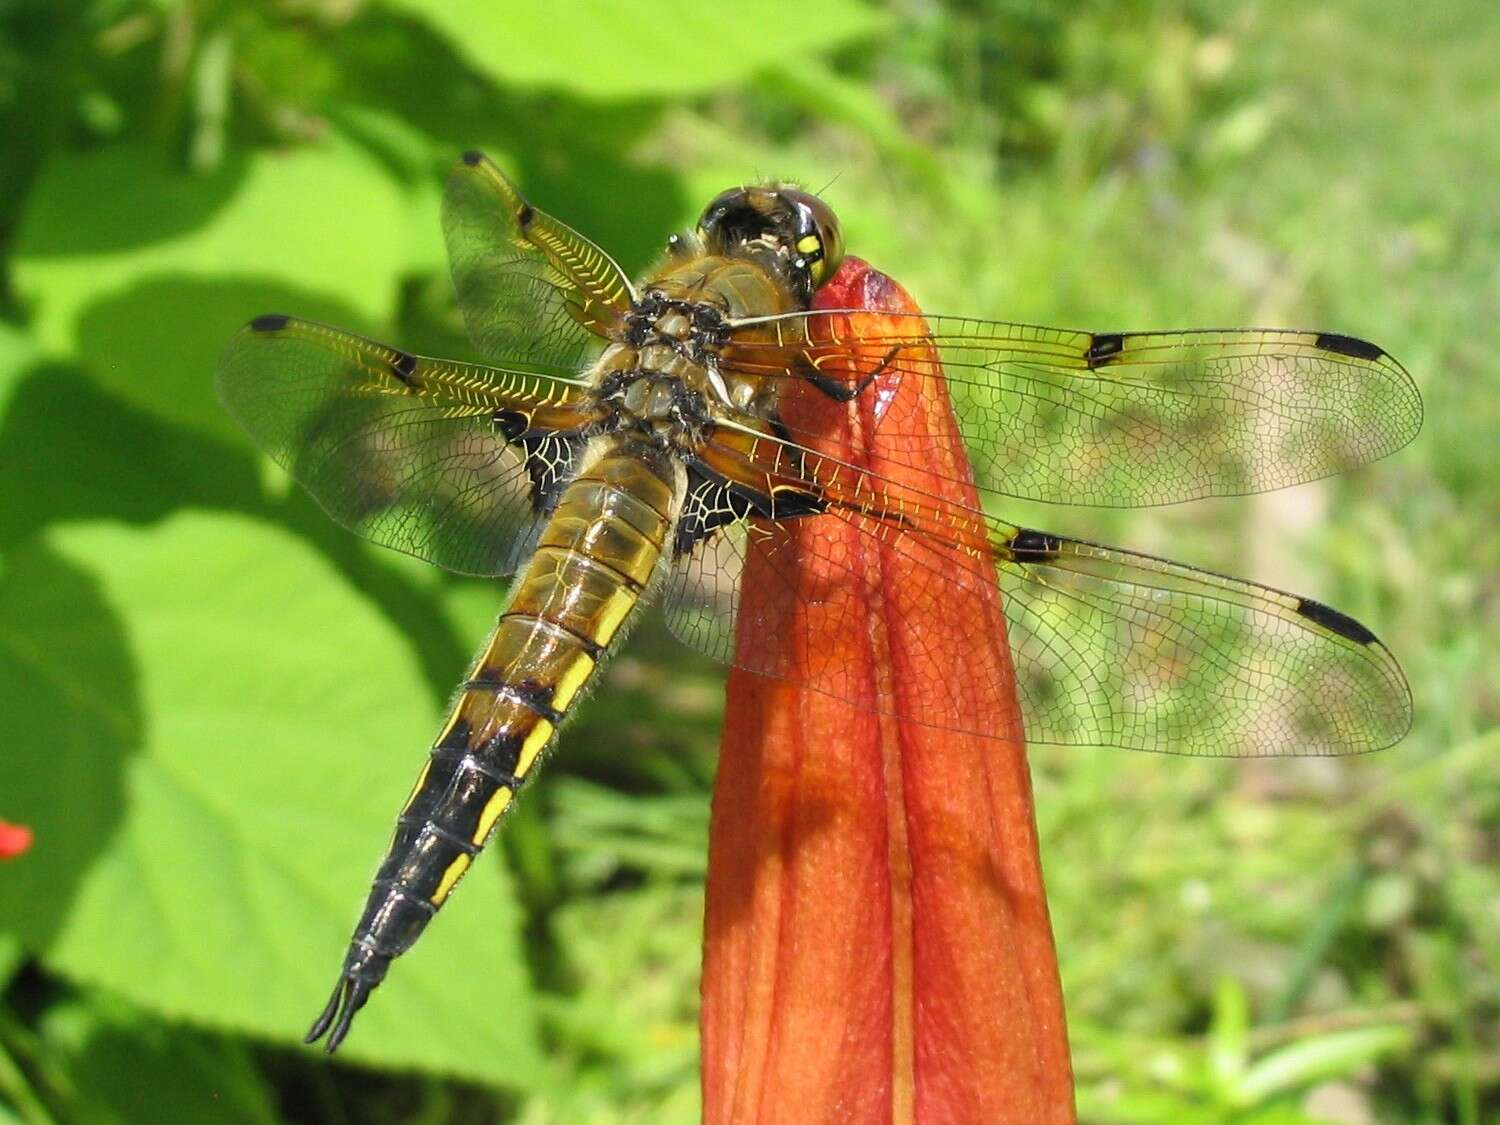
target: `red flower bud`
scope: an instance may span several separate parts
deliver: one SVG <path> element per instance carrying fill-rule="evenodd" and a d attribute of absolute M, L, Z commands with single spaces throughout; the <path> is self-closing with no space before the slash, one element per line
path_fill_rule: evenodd
<path fill-rule="evenodd" d="M 30 828 L 0 820 L 0 861 L 17 857 L 29 850 L 35 835 Z"/>
<path fill-rule="evenodd" d="M 792 645 L 851 672 L 894 701 L 885 710 L 860 709 L 831 696 L 737 670 L 731 673 L 709 848 L 702 1020 L 704 1120 L 712 1125 L 774 1122 L 1065 1122 L 1075 1120 L 1064 1014 L 1039 862 L 1022 729 L 998 591 L 992 582 L 940 590 L 941 575 L 831 517 L 817 517 L 791 532 L 825 537 L 798 573 L 781 577 L 780 595 L 752 539 L 740 601 L 741 620 L 757 621 L 739 645 Z M 782 396 L 781 412 L 798 434 L 811 431 L 835 438 L 845 458 L 958 504 L 978 506 L 974 487 L 939 478 L 970 479 L 935 353 L 915 360 L 931 364 L 929 379 L 887 370 L 846 405 L 808 386 Z M 817 307 L 870 309 L 849 318 L 864 329 L 883 314 L 920 311 L 898 284 L 853 257 L 820 292 Z M 925 685 L 964 678 L 960 697 L 989 738 L 916 724 L 902 700 Z M 823 608 L 818 620 L 850 624 L 839 635 L 819 635 L 803 609 L 816 598 Z M 915 331 L 909 316 L 884 326 L 886 332 Z M 988 566 L 955 550 L 953 567 Z M 786 598 L 784 582 L 800 584 L 808 600 Z M 863 357 L 862 371 L 875 371 L 881 356 Z M 829 597 L 847 601 L 836 615 L 827 612 Z M 910 468 L 914 450 L 932 472 Z M 799 655 L 772 662 L 795 670 Z"/>

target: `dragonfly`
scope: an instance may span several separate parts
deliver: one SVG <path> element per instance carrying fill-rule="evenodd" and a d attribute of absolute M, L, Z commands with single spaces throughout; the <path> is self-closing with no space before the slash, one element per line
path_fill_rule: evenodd
<path fill-rule="evenodd" d="M 960 732 L 976 728 L 963 685 L 1013 670 L 1028 743 L 1099 745 L 1191 755 L 1355 754 L 1393 745 L 1411 726 L 1412 699 L 1400 666 L 1366 626 L 1319 601 L 1155 557 L 1016 525 L 947 498 L 952 480 L 998 495 L 1087 506 L 1148 506 L 1291 486 L 1377 459 L 1408 443 L 1421 425 L 1422 403 L 1409 373 L 1379 346 L 1340 333 L 1273 329 L 1096 333 L 939 315 L 882 315 L 814 303 L 845 257 L 838 217 L 818 195 L 778 182 L 730 188 L 712 200 L 693 229 L 669 237 L 663 259 L 636 281 L 586 236 L 533 206 L 490 158 L 468 152 L 446 179 L 442 221 L 458 306 L 483 364 L 427 357 L 288 314 L 259 315 L 230 340 L 217 380 L 224 406 L 338 523 L 375 542 L 467 576 L 513 576 L 499 620 L 471 665 L 398 818 L 328 1001 L 306 1038 L 335 1051 L 395 958 L 410 949 L 468 869 L 556 739 L 558 730 L 644 604 L 659 599 L 671 632 L 708 656 L 884 712 L 892 698 L 816 651 L 849 603 L 795 582 L 798 572 L 862 581 L 847 555 L 847 529 L 899 556 L 913 603 L 940 615 L 955 589 L 1000 588 L 1009 660 L 1000 665 L 995 638 L 978 636 L 966 669 L 935 668 L 901 689 L 903 719 Z M 851 437 L 821 433 L 810 403 L 851 404 L 868 395 L 886 464 L 912 472 L 877 471 Z M 908 434 L 894 398 L 937 394 L 949 401 L 964 448 L 935 450 Z M 744 644 L 785 600 L 796 598 L 807 637 Z M 742 575 L 752 554 L 759 588 L 742 614 Z"/>

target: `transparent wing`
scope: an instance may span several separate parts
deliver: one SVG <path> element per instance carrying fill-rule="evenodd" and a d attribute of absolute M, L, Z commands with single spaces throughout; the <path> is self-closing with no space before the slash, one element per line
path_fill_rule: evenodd
<path fill-rule="evenodd" d="M 1092 333 L 960 318 L 851 311 L 808 312 L 741 322 L 725 352 L 724 368 L 775 378 L 804 379 L 811 370 L 830 386 L 852 393 L 877 380 L 880 395 L 921 393 L 925 381 L 945 378 L 964 442 L 966 452 L 982 489 L 1027 499 L 1102 506 L 1139 506 L 1270 490 L 1324 477 L 1387 455 L 1409 442 L 1422 425 L 1422 402 L 1409 373 L 1373 343 L 1331 333 L 1259 329 L 1129 333 Z M 901 434 L 884 422 L 882 447 L 894 449 Z M 932 366 L 929 345 L 937 348 L 942 373 Z"/>
<path fill-rule="evenodd" d="M 526 370 L 505 370 L 415 356 L 337 329 L 284 316 L 262 316 L 232 337 L 219 365 L 218 388 L 226 408 L 279 464 L 286 468 L 338 523 L 373 541 L 463 574 L 507 574 L 523 557 L 547 501 L 569 474 L 580 430 L 591 422 L 580 384 Z"/>
<path fill-rule="evenodd" d="M 504 363 L 539 363 L 576 373 L 629 308 L 634 295 L 628 279 L 610 256 L 581 234 L 529 204 L 491 160 L 471 151 L 453 168 L 447 182 L 443 207 L 443 224 L 457 300 L 472 339 L 484 357 Z"/>
<path fill-rule="evenodd" d="M 1362 625 L 1309 599 L 1151 557 L 1025 530 L 870 478 L 847 478 L 824 514 L 780 520 L 754 516 L 721 527 L 680 556 L 665 593 L 665 612 L 674 634 L 700 651 L 753 672 L 801 684 L 873 710 L 899 710 L 926 725 L 973 731 L 975 685 L 1015 673 L 1028 742 L 1110 746 L 1193 755 L 1348 754 L 1377 749 L 1396 742 L 1410 726 L 1411 703 L 1406 681 L 1387 649 Z M 935 620 L 951 623 L 963 638 L 964 658 L 958 662 L 920 627 L 890 629 L 889 622 Z M 856 656 L 868 642 L 887 646 L 894 679 L 882 684 Z M 1003 597 L 1003 620 L 994 605 L 997 581 Z M 808 475 L 824 475 L 824 459 Z"/>
<path fill-rule="evenodd" d="M 1403 738 L 1411 723 L 1411 698 L 1404 676 L 1391 654 L 1365 626 L 1311 599 L 1172 562 L 1101 545 L 1012 529 L 1005 532 L 1032 544 L 997 564 L 1028 741 L 1039 743 L 1092 743 L 1206 755 L 1349 754 L 1381 749 Z"/>

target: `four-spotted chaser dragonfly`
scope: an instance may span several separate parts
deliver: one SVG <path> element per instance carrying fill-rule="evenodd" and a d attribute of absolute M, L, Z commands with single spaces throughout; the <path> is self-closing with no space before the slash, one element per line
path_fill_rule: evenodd
<path fill-rule="evenodd" d="M 795 398 L 848 403 L 865 394 L 949 394 L 967 447 L 939 460 L 990 492 L 1077 505 L 1151 505 L 1289 486 L 1384 456 L 1408 442 L 1420 426 L 1422 404 L 1406 371 L 1376 345 L 1334 333 L 1278 330 L 1092 333 L 943 316 L 871 317 L 812 304 L 844 256 L 839 224 L 823 200 L 786 184 L 732 188 L 711 201 L 694 230 L 669 239 L 665 260 L 636 284 L 589 239 L 529 204 L 490 160 L 469 152 L 448 179 L 442 217 L 459 306 L 487 366 L 425 357 L 286 315 L 260 315 L 230 342 L 218 381 L 225 406 L 339 523 L 375 541 L 465 575 L 515 575 L 504 611 L 464 682 L 400 816 L 328 1004 L 307 1036 L 335 1049 L 393 959 L 410 948 L 464 874 L 647 593 L 660 596 L 672 631 L 707 654 L 881 710 L 890 700 L 795 639 L 734 645 L 736 631 L 757 637 L 753 608 L 736 620 L 742 563 L 758 552 L 758 575 L 784 576 L 810 632 L 840 628 L 832 607 L 789 578 L 801 567 L 854 575 L 817 528 L 851 526 L 931 579 L 913 595 L 938 614 L 955 585 L 999 583 L 1028 742 L 1104 745 L 1202 755 L 1351 754 L 1393 744 L 1410 726 L 1411 698 L 1398 664 L 1365 626 L 1314 600 L 1139 554 L 1012 525 L 883 472 L 808 426 Z M 903 698 L 901 713 L 921 723 L 968 731 L 961 676 L 946 668 Z M 901 414 L 878 407 L 885 461 L 902 465 Z M 1002 675 L 993 647 L 980 644 L 966 676 Z M 912 452 L 906 466 L 942 483 L 929 448 Z M 755 605 L 775 605 L 778 592 L 756 589 Z"/>

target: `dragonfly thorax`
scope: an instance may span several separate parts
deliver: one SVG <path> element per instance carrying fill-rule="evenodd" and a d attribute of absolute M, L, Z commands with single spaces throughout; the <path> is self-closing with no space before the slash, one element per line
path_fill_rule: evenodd
<path fill-rule="evenodd" d="M 718 354 L 726 335 L 724 312 L 710 302 L 671 298 L 656 289 L 646 291 L 627 316 L 623 338 L 606 350 L 597 367 L 596 397 L 612 416 L 608 429 L 633 429 L 662 447 L 693 448 L 718 409 L 743 408 L 747 395 L 727 385 L 718 372 Z"/>
<path fill-rule="evenodd" d="M 605 429 L 618 431 L 632 428 L 662 447 L 690 446 L 697 441 L 710 416 L 704 394 L 690 385 L 682 373 L 660 371 L 645 367 L 633 367 L 613 372 L 599 385 L 599 399 L 613 417 Z"/>
<path fill-rule="evenodd" d="M 708 300 L 674 299 L 657 287 L 647 290 L 634 304 L 624 323 L 624 343 L 643 352 L 656 348 L 655 356 L 672 353 L 695 365 L 704 366 L 717 354 L 727 338 L 727 327 L 723 310 Z"/>

